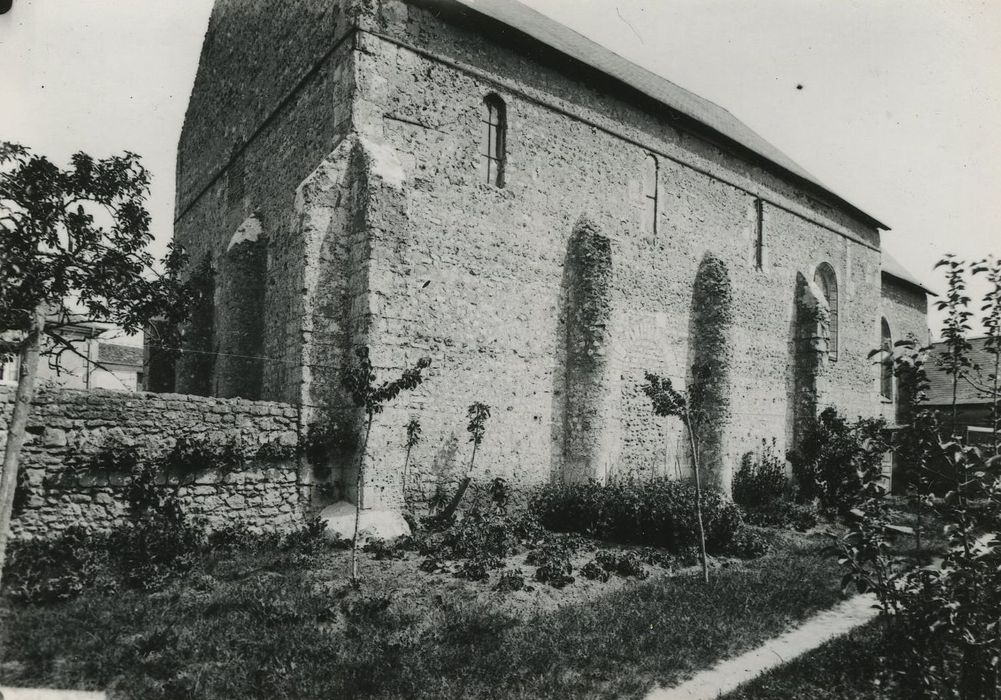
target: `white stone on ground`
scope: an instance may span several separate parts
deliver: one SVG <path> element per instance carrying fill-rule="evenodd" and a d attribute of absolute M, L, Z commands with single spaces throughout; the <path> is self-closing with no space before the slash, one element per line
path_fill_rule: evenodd
<path fill-rule="evenodd" d="M 781 665 L 875 618 L 878 613 L 875 596 L 870 594 L 856 596 L 810 618 L 801 625 L 778 637 L 769 640 L 757 648 L 736 657 L 722 661 L 714 667 L 699 673 L 687 682 L 671 688 L 656 688 L 646 696 L 646 700 L 710 700 L 732 691 L 741 684 L 753 679 L 771 668 Z"/>
<path fill-rule="evenodd" d="M 0 699 L 5 700 L 104 700 L 108 697 L 104 692 L 49 689 L 39 688 L 20 688 L 0 686 Z"/>
<path fill-rule="evenodd" d="M 363 509 L 360 516 L 359 529 L 359 544 L 375 541 L 392 541 L 402 536 L 409 536 L 411 532 L 409 525 L 398 511 L 371 509 Z M 319 513 L 319 518 L 326 523 L 325 536 L 333 541 L 351 540 L 354 534 L 355 516 L 355 505 L 346 501 L 341 501 L 325 508 Z"/>

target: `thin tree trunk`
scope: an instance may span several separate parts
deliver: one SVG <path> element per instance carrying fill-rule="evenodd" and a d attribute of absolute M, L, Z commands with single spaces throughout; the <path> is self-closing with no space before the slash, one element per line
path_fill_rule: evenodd
<path fill-rule="evenodd" d="M 992 392 L 992 435 L 993 451 L 995 456 L 999 455 L 999 424 L 1001 420 L 1001 397 L 999 397 L 999 386 L 1001 370 L 1001 348 L 995 346 L 994 350 L 995 354 L 995 359 Z"/>
<path fill-rule="evenodd" d="M 467 474 L 461 482 L 456 494 L 445 510 L 442 515 L 442 520 L 445 521 L 452 517 L 463 497 L 469 485 L 478 446 L 474 441 L 474 446 L 470 464 L 467 470 Z"/>
<path fill-rule="evenodd" d="M 407 496 L 407 474 L 410 456 L 412 447 L 408 445 L 407 447 L 402 475 L 402 496 L 405 509 L 409 509 L 409 504 Z"/>
<path fill-rule="evenodd" d="M 20 354 L 19 376 L 15 402 L 8 430 L 2 469 L 0 476 L 0 584 L 2 584 L 2 573 L 5 562 L 9 527 L 12 516 L 13 504 L 17 480 L 20 452 L 25 439 L 26 426 L 33 399 L 45 320 L 45 307 L 41 305 L 35 309 L 29 330 Z"/>
<path fill-rule="evenodd" d="M 354 529 L 352 540 L 351 567 L 351 582 L 356 588 L 361 584 L 358 575 L 357 559 L 358 545 L 358 537 L 362 504 L 363 474 L 365 456 L 374 414 L 369 413 L 367 419 L 366 428 L 356 471 L 356 503 Z"/>
<path fill-rule="evenodd" d="M 709 581 L 706 544 L 701 505 L 701 487 L 700 478 L 699 455 L 690 416 L 686 413 L 685 420 L 687 426 L 692 454 L 695 477 L 696 493 L 696 510 L 699 532 L 701 561 L 704 581 L 707 585 Z"/>

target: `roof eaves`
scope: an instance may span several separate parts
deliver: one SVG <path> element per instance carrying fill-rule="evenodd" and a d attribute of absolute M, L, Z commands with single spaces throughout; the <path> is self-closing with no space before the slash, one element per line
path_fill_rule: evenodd
<path fill-rule="evenodd" d="M 831 199 L 833 204 L 843 206 L 873 228 L 887 230 L 891 228 L 833 191 L 725 109 L 630 61 L 560 23 L 514 0 L 407 0 L 413 4 L 427 6 L 436 11 L 470 11 L 498 23 L 582 64 L 647 97 L 694 122 L 728 144 L 736 146 L 745 153 Z"/>

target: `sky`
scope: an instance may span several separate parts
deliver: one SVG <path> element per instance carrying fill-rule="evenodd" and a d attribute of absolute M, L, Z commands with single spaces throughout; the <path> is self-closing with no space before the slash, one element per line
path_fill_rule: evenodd
<path fill-rule="evenodd" d="M 883 247 L 934 290 L 942 287 L 931 266 L 947 251 L 972 260 L 1001 251 L 1001 0 L 656 0 L 523 0 L 527 4 L 640 65 L 728 109 L 834 191 L 892 228 L 883 235 Z M 149 206 L 159 247 L 171 237 L 176 147 L 212 0 L 14 0 L 12 12 L 0 16 L 0 139 L 20 142 L 62 162 L 79 149 L 100 157 L 128 149 L 141 155 L 153 178 Z"/>

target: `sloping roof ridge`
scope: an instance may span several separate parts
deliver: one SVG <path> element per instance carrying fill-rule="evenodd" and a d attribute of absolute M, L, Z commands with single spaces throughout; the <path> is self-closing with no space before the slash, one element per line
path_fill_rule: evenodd
<path fill-rule="evenodd" d="M 818 188 L 866 219 L 877 228 L 889 230 L 888 226 L 832 190 L 743 122 L 727 109 L 626 58 L 554 19 L 516 0 L 423 0 L 437 6 L 451 2 L 501 23 L 607 75 L 699 123 L 778 167 Z"/>
<path fill-rule="evenodd" d="M 881 249 L 881 271 L 882 273 L 912 285 L 921 289 L 927 294 L 934 296 L 939 295 L 923 283 L 891 254 L 884 249 Z"/>

